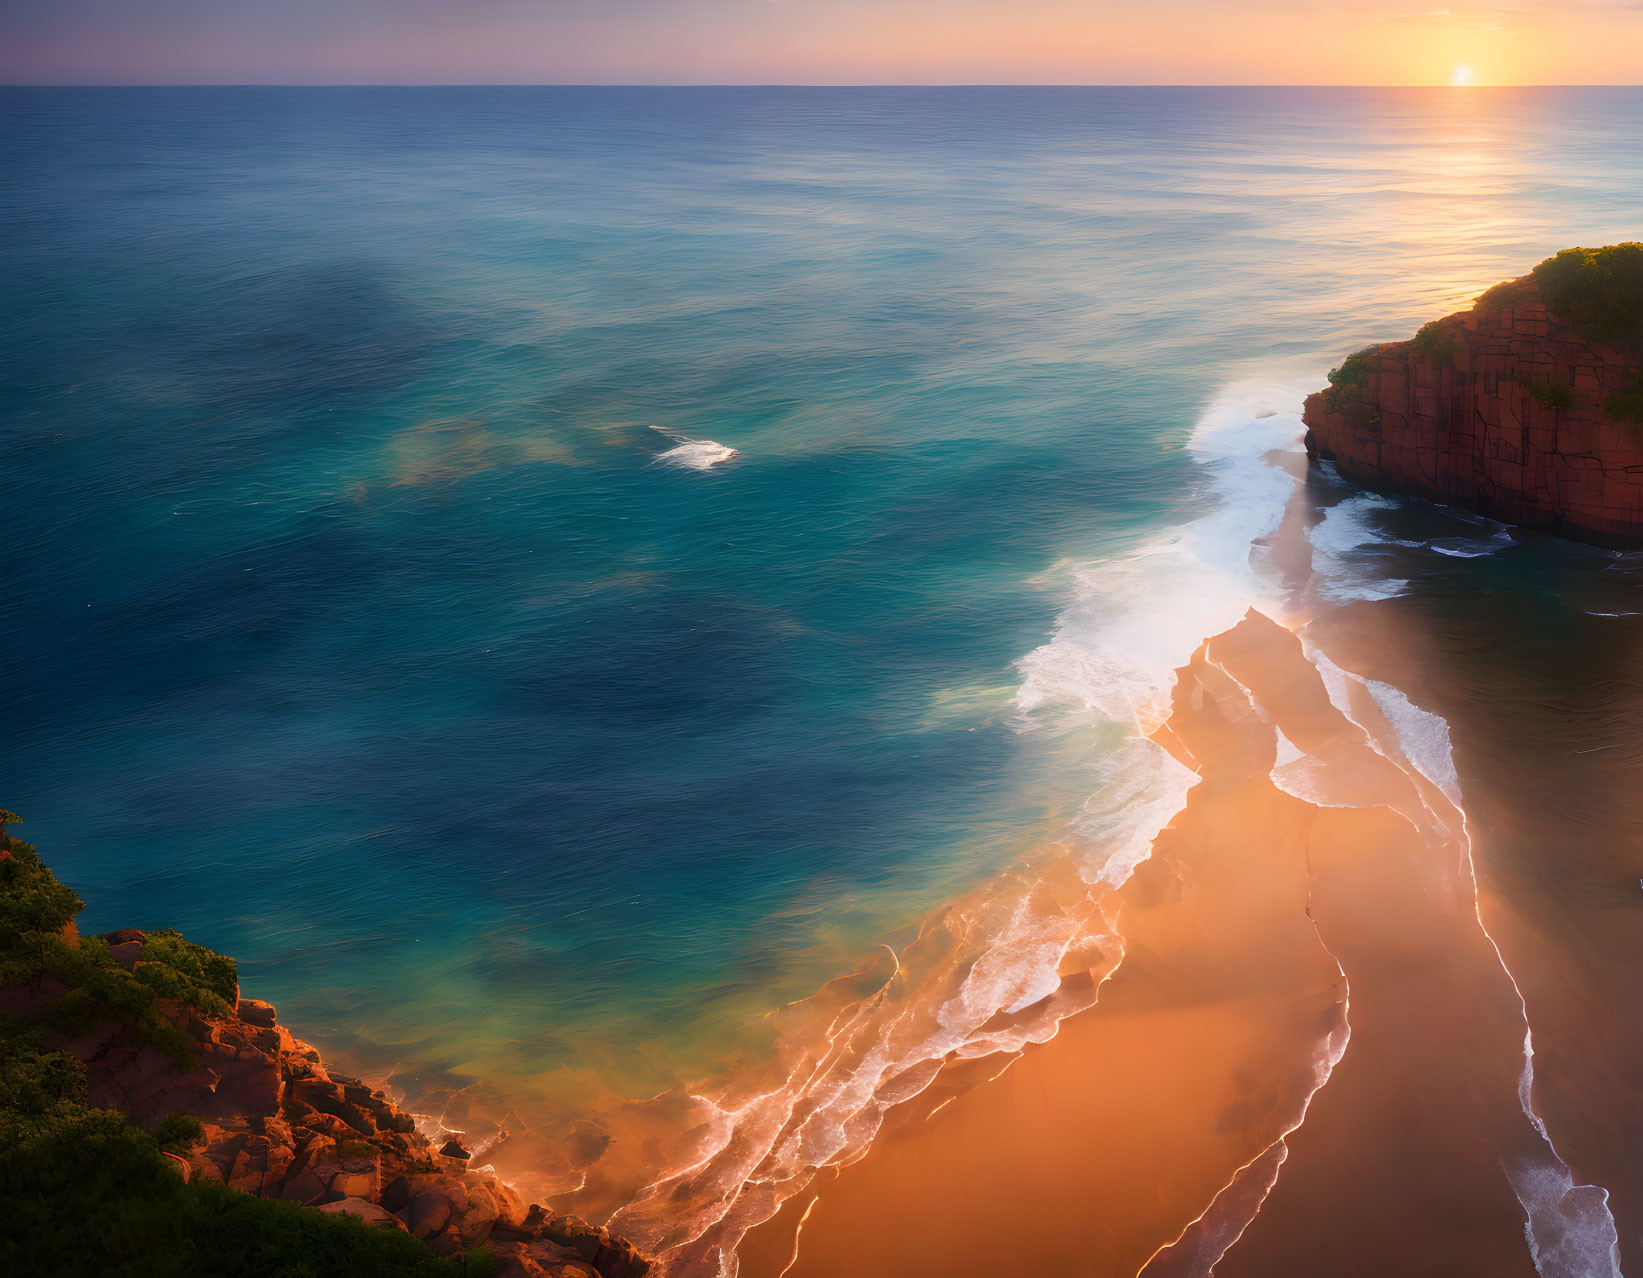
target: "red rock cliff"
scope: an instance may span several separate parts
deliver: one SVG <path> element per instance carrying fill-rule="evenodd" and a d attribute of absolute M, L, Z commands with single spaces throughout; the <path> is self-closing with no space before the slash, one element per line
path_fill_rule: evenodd
<path fill-rule="evenodd" d="M 1334 462 L 1342 476 L 1377 490 L 1415 494 L 1512 522 L 1607 546 L 1643 546 L 1643 427 L 1613 418 L 1607 407 L 1611 396 L 1636 393 L 1639 358 L 1624 342 L 1592 342 L 1549 309 L 1533 276 L 1486 293 L 1474 308 L 1427 326 L 1417 340 L 1380 345 L 1353 357 L 1334 378 L 1335 385 L 1305 400 L 1306 447 L 1311 458 Z"/>
<path fill-rule="evenodd" d="M 630 1243 L 605 1229 L 524 1201 L 454 1140 L 438 1148 L 382 1091 L 325 1065 L 318 1052 L 279 1023 L 270 1004 L 240 996 L 227 1016 L 201 1016 L 171 1002 L 160 1003 L 166 1018 L 185 1036 L 192 1065 L 184 1070 L 124 1022 L 95 1020 L 74 1040 L 50 1034 L 49 1043 L 84 1064 L 90 1103 L 120 1111 L 150 1131 L 171 1111 L 201 1118 L 201 1133 L 186 1157 L 186 1175 L 220 1181 L 247 1193 L 358 1216 L 370 1223 L 411 1233 L 441 1255 L 485 1244 L 497 1258 L 499 1278 L 643 1278 L 650 1267 Z M 68 988 L 50 974 L 26 985 L 0 985 L 0 1017 L 34 1010 L 60 999 Z M 129 970 L 142 965 L 147 934 L 128 928 L 105 936 L 114 959 Z"/>

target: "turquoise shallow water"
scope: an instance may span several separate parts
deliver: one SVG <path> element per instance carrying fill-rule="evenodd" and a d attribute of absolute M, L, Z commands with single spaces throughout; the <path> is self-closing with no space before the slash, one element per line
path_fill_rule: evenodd
<path fill-rule="evenodd" d="M 7 725 L 2 800 L 89 906 L 85 926 L 170 925 L 240 957 L 243 979 L 305 1034 L 373 1060 L 519 1076 L 589 1069 L 643 1093 L 725 1051 L 760 1014 L 849 969 L 873 944 L 1062 830 L 1094 791 L 1117 728 L 1021 708 L 1022 660 L 1059 633 L 1060 653 L 1098 650 L 1112 583 L 1090 596 L 1086 576 L 1226 498 L 1186 441 L 1228 382 L 1316 382 L 1345 349 L 1410 329 L 1567 244 L 1638 237 L 1638 90 L 448 90 L 0 91 L 3 424 L 8 495 L 0 714 Z M 1126 605 L 1167 622 L 1192 584 L 1139 574 Z M 738 450 L 707 470 L 658 459 L 686 437 Z"/>

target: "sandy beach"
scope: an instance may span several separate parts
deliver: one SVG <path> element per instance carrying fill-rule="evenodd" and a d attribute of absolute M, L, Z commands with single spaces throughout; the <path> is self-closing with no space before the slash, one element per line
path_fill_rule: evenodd
<path fill-rule="evenodd" d="M 1258 1275 L 1280 1272 L 1533 1275 L 1510 1168 L 1556 1174 L 1551 1153 L 1519 1103 L 1524 1023 L 1517 990 L 1480 922 L 1461 811 L 1401 753 L 1390 726 L 1363 685 L 1342 681 L 1353 719 L 1336 706 L 1298 636 L 1257 613 L 1204 645 L 1180 674 L 1170 721 L 1154 738 L 1202 777 L 1148 861 L 1101 906 L 1124 941 L 1124 957 L 1093 1005 L 981 1087 L 903 1107 L 862 1160 L 819 1182 L 745 1243 L 744 1275 L 1039 1274 Z"/>

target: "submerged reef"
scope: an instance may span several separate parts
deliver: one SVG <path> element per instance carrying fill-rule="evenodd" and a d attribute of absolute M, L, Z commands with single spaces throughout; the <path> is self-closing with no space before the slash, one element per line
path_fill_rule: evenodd
<path fill-rule="evenodd" d="M 524 1201 L 452 1137 L 437 1147 L 381 1090 L 326 1066 L 317 1051 L 279 1024 L 271 1004 L 240 996 L 235 963 L 171 932 L 126 929 L 82 939 L 74 921 L 84 903 L 43 864 L 33 846 L 7 837 L 0 823 L 0 1202 L 0 1268 L 9 1273 L 296 1275 L 495 1275 L 516 1278 L 641 1278 L 651 1267 L 624 1238 Z"/>
<path fill-rule="evenodd" d="M 1306 449 L 1314 460 L 1333 462 L 1343 477 L 1373 489 L 1421 496 L 1522 525 L 1601 545 L 1627 547 L 1643 545 L 1643 242 L 1566 250 L 1541 263 L 1528 275 L 1490 288 L 1469 310 L 1427 324 L 1409 341 L 1376 345 L 1352 355 L 1329 375 L 1330 386 L 1305 401 Z"/>

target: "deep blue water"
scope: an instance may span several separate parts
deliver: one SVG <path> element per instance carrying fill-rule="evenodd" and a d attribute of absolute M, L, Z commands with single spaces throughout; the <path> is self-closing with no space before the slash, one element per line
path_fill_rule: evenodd
<path fill-rule="evenodd" d="M 1639 90 L 0 90 L 0 407 L 6 507 L 0 640 L 1 804 L 89 904 L 82 926 L 172 925 L 241 959 L 242 979 L 302 1032 L 372 1054 L 531 1073 L 594 1062 L 651 1087 L 685 1046 L 711 1054 L 743 1022 L 815 988 L 872 943 L 1059 830 L 1089 795 L 1098 729 L 1037 728 L 1013 706 L 1021 661 L 1078 599 L 1077 572 L 1197 514 L 1205 477 L 1183 445 L 1227 382 L 1318 379 L 1345 349 L 1407 331 L 1565 245 L 1639 238 Z M 676 442 L 659 431 L 721 442 L 739 455 L 707 471 L 657 462 Z"/>

